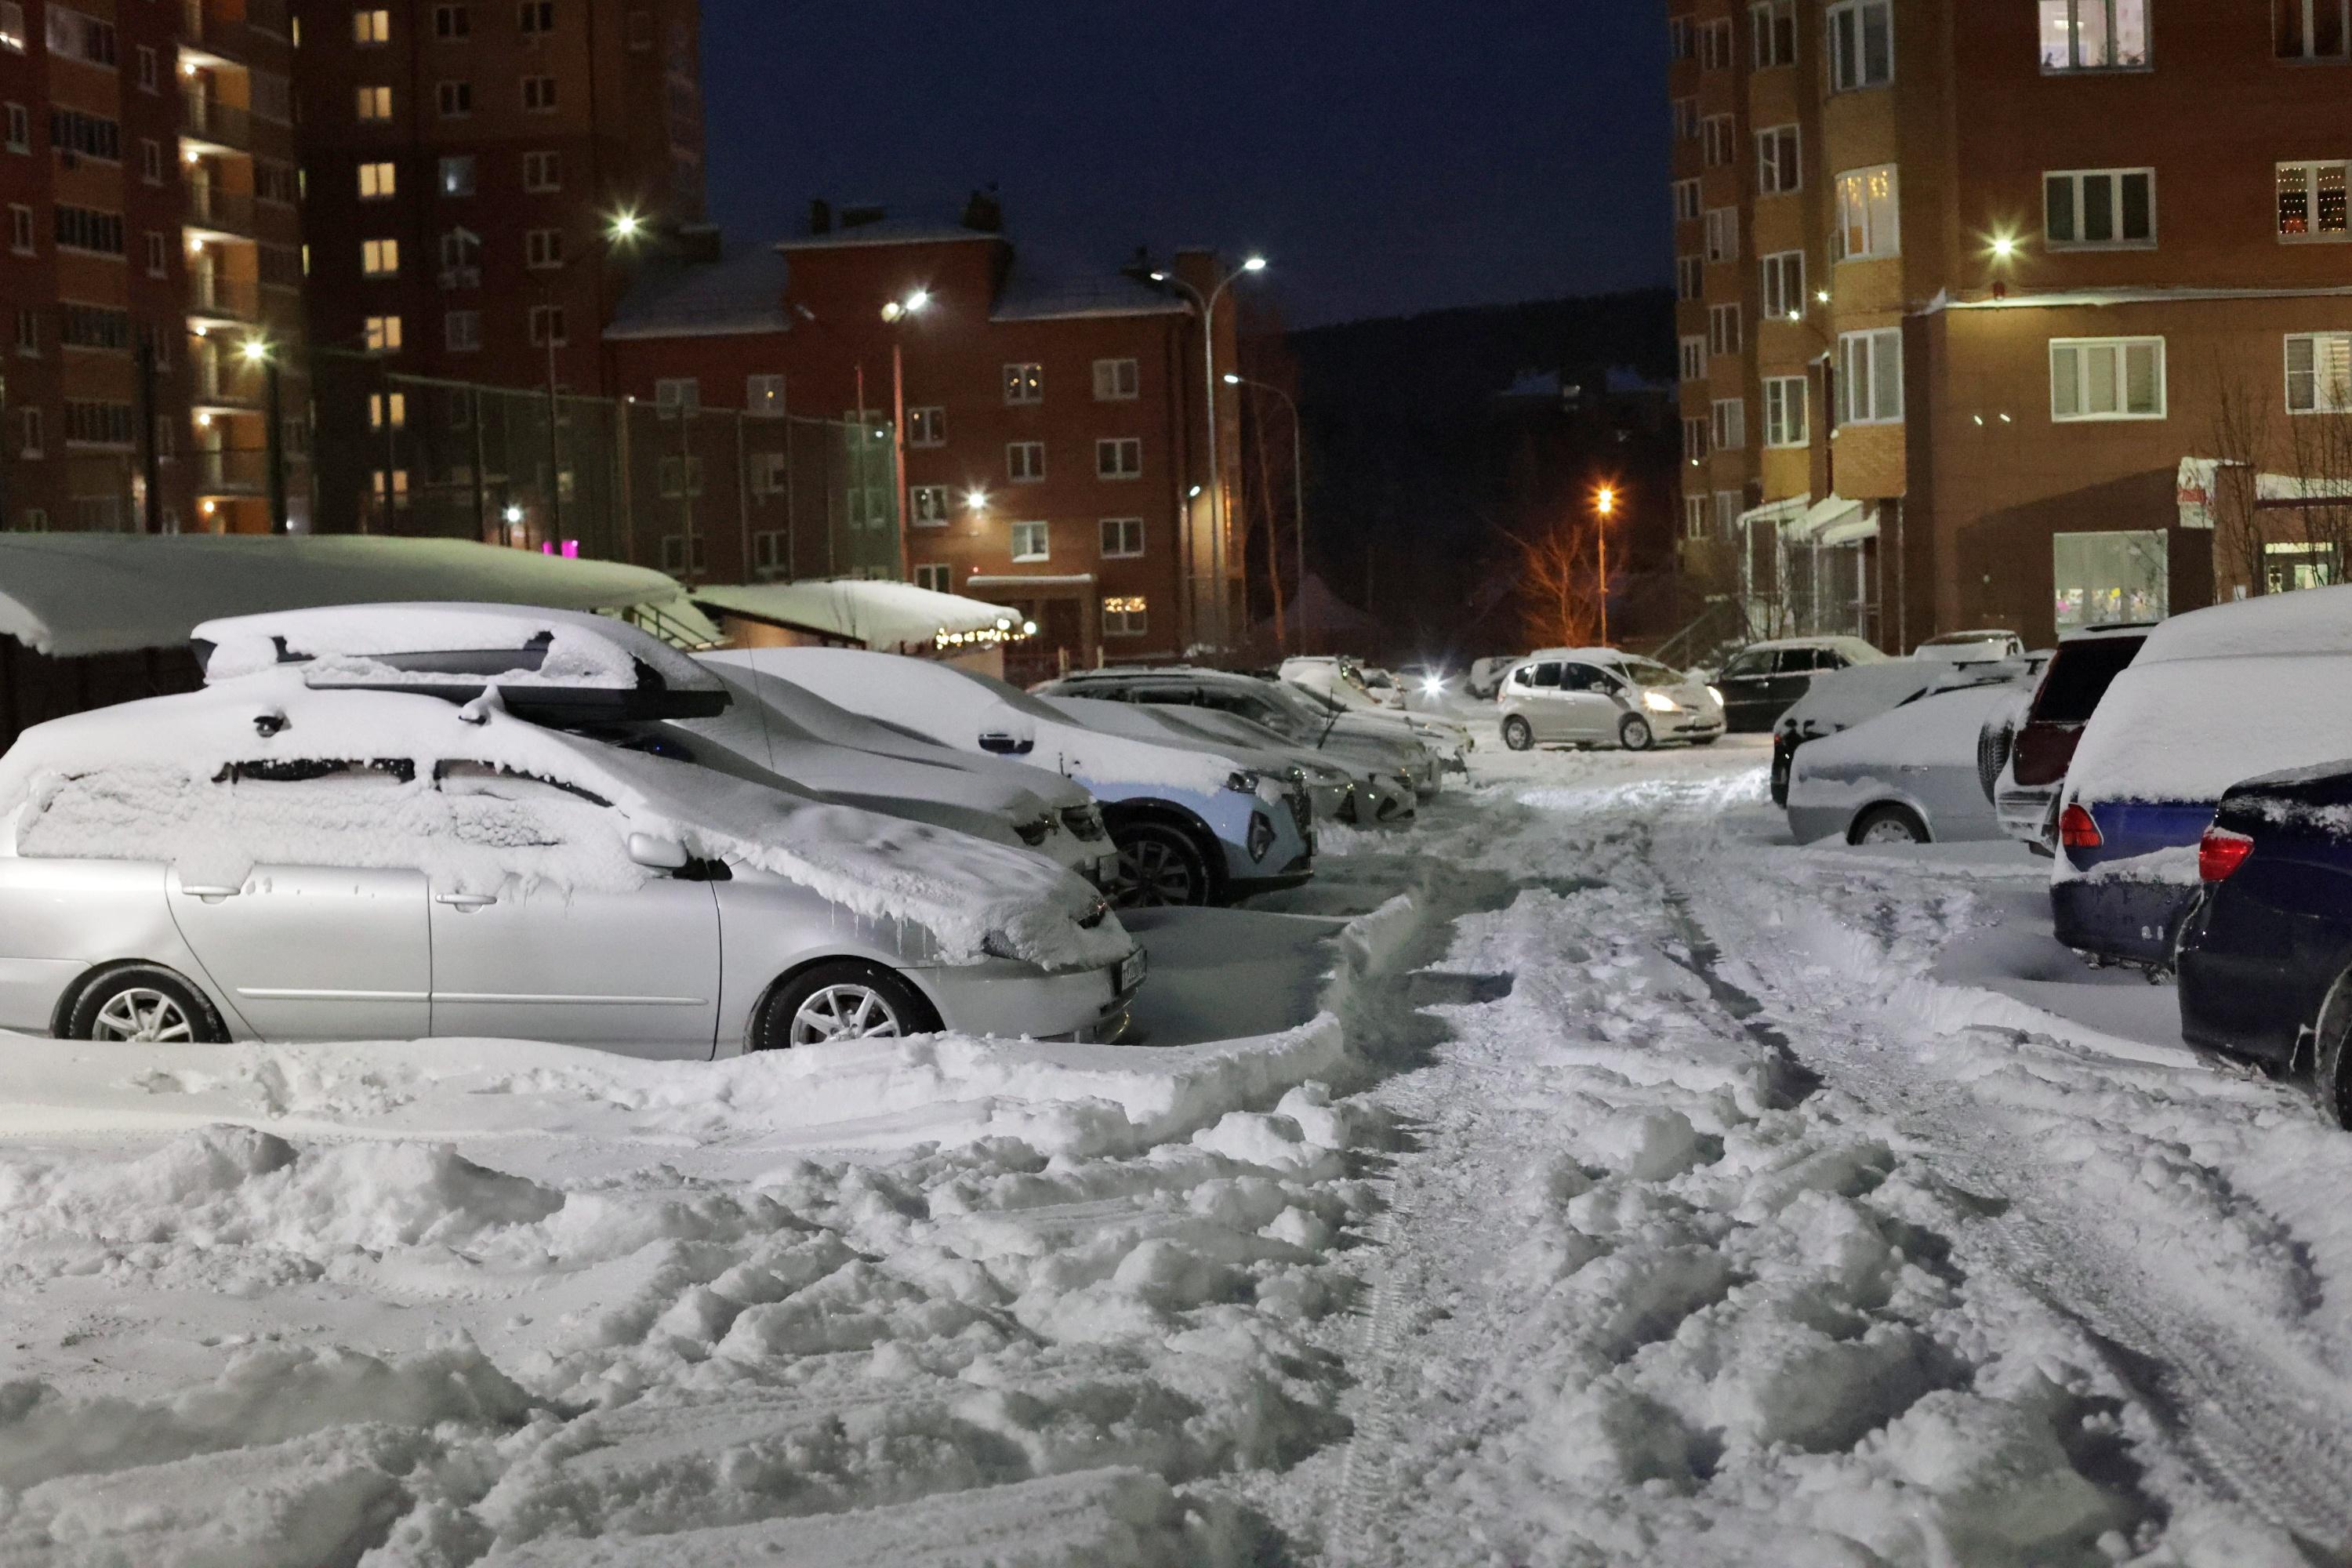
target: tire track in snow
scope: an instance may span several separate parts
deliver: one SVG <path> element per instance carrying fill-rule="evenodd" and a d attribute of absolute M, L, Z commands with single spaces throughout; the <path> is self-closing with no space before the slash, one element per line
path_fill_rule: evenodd
<path fill-rule="evenodd" d="M 2352 1414 L 2315 1398 L 2312 1391 L 2344 1387 L 2334 1371 L 2261 1333 L 2250 1334 L 2187 1299 L 2177 1281 L 2113 1238 L 2112 1215 L 2084 1207 L 2078 1171 L 2050 1163 L 2040 1141 L 1987 1118 L 1983 1102 L 1967 1087 L 1925 1073 L 1891 1074 L 1879 1041 L 1916 1025 L 1902 1016 L 1896 997 L 1828 965 L 1835 979 L 1825 985 L 1795 942 L 1751 939 L 1740 948 L 1766 1012 L 1803 1040 L 1802 1066 L 1909 1129 L 1960 1182 L 2006 1195 L 2012 1206 L 1983 1231 L 1988 1261 L 2063 1316 L 2075 1321 L 2105 1353 L 2109 1373 L 2137 1395 L 2178 1454 L 2208 1487 L 2293 1533 L 2315 1562 L 2344 1562 L 2352 1552 L 2352 1504 L 2340 1489 L 2352 1466 Z M 1701 862 L 1734 860 L 1755 852 L 1724 826 L 1728 790 L 1720 786 L 1683 791 L 1685 865 L 1657 868 L 1670 900 L 1695 931 L 1694 951 L 1715 948 L 1690 889 L 1701 882 Z M 1769 922 L 1746 907 L 1762 879 L 1738 873 L 1704 878 L 1721 907 L 1760 938 Z M 1892 940 L 1880 922 L 1854 933 L 1887 959 Z"/>

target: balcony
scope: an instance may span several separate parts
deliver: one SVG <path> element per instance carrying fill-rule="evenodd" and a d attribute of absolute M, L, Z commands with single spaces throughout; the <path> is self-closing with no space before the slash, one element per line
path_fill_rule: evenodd
<path fill-rule="evenodd" d="M 250 193 L 228 191 L 205 184 L 190 183 L 184 186 L 187 200 L 184 222 L 189 228 L 248 239 L 256 235 L 256 199 Z"/>
<path fill-rule="evenodd" d="M 182 137 L 215 150 L 250 153 L 252 146 L 252 118 L 247 110 L 216 102 L 207 98 L 184 93 L 182 97 Z"/>
<path fill-rule="evenodd" d="M 201 270 L 192 274 L 188 311 L 190 317 L 205 321 L 224 321 L 248 325 L 258 321 L 261 315 L 259 289 L 255 281 L 240 279 L 221 279 Z"/>
<path fill-rule="evenodd" d="M 200 496 L 235 496 L 265 494 L 268 488 L 268 455 L 266 448 L 236 448 L 217 450 L 199 450 L 194 453 L 196 493 Z"/>

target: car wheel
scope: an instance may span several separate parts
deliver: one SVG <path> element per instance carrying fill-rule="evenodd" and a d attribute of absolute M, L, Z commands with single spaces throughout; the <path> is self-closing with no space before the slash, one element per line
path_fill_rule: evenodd
<path fill-rule="evenodd" d="M 1641 752 L 1648 750 L 1654 744 L 1654 733 L 1647 720 L 1637 714 L 1629 714 L 1621 722 L 1619 729 L 1619 741 L 1622 747 L 1630 752 Z"/>
<path fill-rule="evenodd" d="M 1926 825 L 1908 808 L 1896 805 L 1882 805 L 1871 808 L 1856 817 L 1849 830 L 1848 842 L 1853 845 L 1919 844 L 1930 842 L 1930 834 Z"/>
<path fill-rule="evenodd" d="M 939 1031 L 942 1025 L 931 1006 L 909 983 L 880 965 L 846 959 L 817 964 L 792 977 L 772 992 L 754 1022 L 751 1044 L 753 1050 L 780 1049 L 852 1039 L 891 1038 Z"/>
<path fill-rule="evenodd" d="M 1160 823 L 1140 823 L 1114 833 L 1119 860 L 1111 890 L 1113 906 L 1123 909 L 1205 905 L 1211 901 L 1213 891 L 1207 861 L 1188 835 L 1174 827 Z"/>
<path fill-rule="evenodd" d="M 2352 1131 L 2352 971 L 2348 971 L 2333 984 L 2318 1013 L 2314 1047 L 2313 1088 L 2323 1110 L 2337 1126 Z"/>
<path fill-rule="evenodd" d="M 110 972 L 90 985 L 77 1001 L 69 1017 L 68 1032 L 71 1037 L 89 1040 L 165 1044 L 220 1043 L 227 1039 L 227 1031 L 208 1000 L 182 976 L 158 966 L 132 965 Z"/>
<path fill-rule="evenodd" d="M 1517 715 L 1505 719 L 1502 727 L 1502 737 L 1507 748 L 1517 752 L 1525 752 L 1532 749 L 1534 739 L 1531 727 L 1526 719 Z"/>

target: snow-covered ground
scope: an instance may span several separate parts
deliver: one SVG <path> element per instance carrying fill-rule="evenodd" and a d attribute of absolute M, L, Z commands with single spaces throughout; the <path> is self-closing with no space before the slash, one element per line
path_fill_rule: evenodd
<path fill-rule="evenodd" d="M 1475 753 L 1473 778 L 1401 832 L 1332 832 L 1317 883 L 1243 911 L 1175 911 L 1132 922 L 1156 960 L 1135 1047 L 883 1041 L 706 1065 L 652 1062 L 500 1041 L 158 1049 L 5 1039 L 0 1067 L 0 1564 L 486 1564 L 1129 1565 L 2286 1563 L 2344 1561 L 2352 1528 L 2340 1479 L 2352 1450 L 2352 1306 L 2335 1282 L 2352 1261 L 2352 1148 L 2294 1089 L 2204 1064 L 2180 1047 L 2168 989 L 2085 972 L 2049 940 L 2040 864 L 2002 846 L 1797 849 L 1763 796 L 1763 752 L 1738 739 L 1700 753 Z"/>

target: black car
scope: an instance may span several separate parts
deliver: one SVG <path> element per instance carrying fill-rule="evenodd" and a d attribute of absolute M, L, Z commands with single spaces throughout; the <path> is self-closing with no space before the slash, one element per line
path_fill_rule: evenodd
<path fill-rule="evenodd" d="M 1790 638 L 1751 645 L 1727 661 L 1714 683 L 1721 693 L 1728 731 L 1754 732 L 1770 730 L 1778 718 L 1807 692 L 1816 674 L 1846 668 L 1854 663 L 1880 661 L 1885 656 L 1861 639 L 1847 637 Z"/>
<path fill-rule="evenodd" d="M 2182 931 L 2177 973 L 2183 1037 L 2191 1044 L 2252 1060 L 2277 1072 L 2312 1068 L 2322 1102 L 2341 1125 L 2352 1126 L 2352 1066 L 2346 1045 L 2352 1033 L 2352 762 L 2245 781 L 2226 792 L 2200 846 L 2200 894 Z"/>

